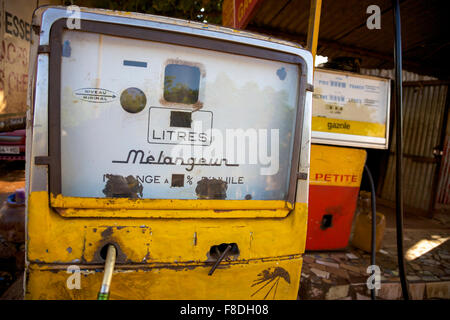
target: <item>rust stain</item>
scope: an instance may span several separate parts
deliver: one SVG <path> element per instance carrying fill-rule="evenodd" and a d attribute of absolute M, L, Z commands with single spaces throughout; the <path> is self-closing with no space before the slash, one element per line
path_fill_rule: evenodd
<path fill-rule="evenodd" d="M 103 62 L 102 64 L 103 52 L 103 35 L 99 34 L 98 45 L 97 69 L 96 80 L 96 87 L 100 87 L 100 85 L 101 79 L 100 79 L 102 72 L 102 68 Z"/>
<path fill-rule="evenodd" d="M 126 263 L 130 263 L 132 262 L 127 259 L 127 257 L 123 251 L 122 251 L 120 246 L 117 241 L 113 238 L 105 238 L 107 239 L 102 239 L 98 244 L 97 250 L 94 253 L 92 261 L 89 262 L 92 263 L 98 263 L 103 264 L 105 259 L 102 256 L 102 251 L 104 247 L 110 244 L 114 245 L 116 249 L 116 263 L 121 264 Z"/>
<path fill-rule="evenodd" d="M 113 233 L 112 227 L 107 227 L 101 234 L 102 238 L 107 238 L 111 237 L 111 236 Z"/>
<path fill-rule="evenodd" d="M 198 199 L 226 199 L 227 183 L 226 181 L 221 180 L 213 178 L 214 179 L 202 178 L 197 184 L 195 191 L 197 195 Z"/>
<path fill-rule="evenodd" d="M 122 250 L 118 240 L 113 237 L 114 231 L 112 226 L 107 226 L 101 233 L 101 240 L 96 244 L 96 251 L 94 252 L 92 260 L 88 263 L 104 263 L 105 257 L 101 256 L 106 252 L 103 252 L 106 246 L 110 244 L 114 245 L 116 249 L 116 263 L 120 264 L 127 263 L 131 263 L 128 258 L 126 254 Z M 83 262 L 86 262 L 84 255 L 85 248 L 83 248 L 82 259 Z M 120 227 L 115 227 L 119 230 L 126 227 L 122 226 L 118 226 Z M 90 246 L 93 244 L 89 244 Z"/>
<path fill-rule="evenodd" d="M 159 103 L 160 101 L 160 104 L 165 106 L 176 107 L 178 108 L 196 111 L 202 108 L 203 106 L 203 102 L 199 101 L 193 104 L 186 104 L 174 102 L 170 102 L 165 100 L 164 98 L 160 98 Z"/>
<path fill-rule="evenodd" d="M 148 250 L 147 252 L 144 258 L 143 257 L 143 262 L 146 262 L 150 260 L 150 253 Z"/>
<path fill-rule="evenodd" d="M 126 177 L 126 178 L 120 175 L 105 174 L 107 181 L 105 187 L 102 191 L 106 197 L 115 198 L 125 198 L 138 199 L 143 196 L 143 187 L 141 183 L 137 179 L 130 175 Z"/>

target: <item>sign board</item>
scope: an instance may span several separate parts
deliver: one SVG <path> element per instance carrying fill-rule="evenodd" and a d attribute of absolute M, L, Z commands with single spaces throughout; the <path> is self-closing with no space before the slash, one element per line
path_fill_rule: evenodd
<path fill-rule="evenodd" d="M 11 131 L 16 129 L 25 128 L 26 106 L 28 79 L 29 52 L 33 34 L 31 22 L 33 13 L 37 6 L 49 4 L 58 4 L 62 1 L 50 0 L 44 1 L 16 0 L 12 1 L 0 0 L 0 132 L 5 131 Z"/>
<path fill-rule="evenodd" d="M 31 21 L 33 12 L 36 7 L 36 1 L 21 0 L 15 1 L 0 0 L 1 9 L 0 42 L 0 131 L 6 131 L 13 130 L 17 128 L 25 128 L 26 104 L 26 97 L 28 82 L 28 56 L 32 33 Z"/>
<path fill-rule="evenodd" d="M 224 0 L 222 6 L 222 25 L 226 26 L 240 29 L 244 29 L 247 25 L 258 7 L 262 2 L 262 0 Z"/>
<path fill-rule="evenodd" d="M 74 30 L 65 30 L 62 37 L 61 86 L 61 188 L 62 196 L 83 197 L 129 197 L 157 199 L 181 199 L 286 200 L 289 186 L 297 112 L 299 105 L 299 85 L 301 72 L 298 65 L 254 57 L 152 41 L 135 39 Z M 133 195 L 121 194 L 121 184 L 128 189 L 132 185 Z M 203 186 L 202 180 L 216 183 Z M 216 193 L 211 198 L 208 192 Z"/>
<path fill-rule="evenodd" d="M 312 143 L 317 143 L 382 149 L 386 149 L 388 145 L 390 94 L 390 79 L 367 76 L 346 72 L 322 69 L 316 69 L 314 76 L 314 86 L 312 120 Z"/>

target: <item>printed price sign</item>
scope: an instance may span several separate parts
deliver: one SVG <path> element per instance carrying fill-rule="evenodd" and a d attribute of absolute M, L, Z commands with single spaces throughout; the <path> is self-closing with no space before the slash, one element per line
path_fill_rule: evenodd
<path fill-rule="evenodd" d="M 390 79 L 385 79 L 332 70 L 316 69 L 314 76 L 313 110 L 312 115 L 312 142 L 317 143 L 356 146 L 367 148 L 387 148 L 388 140 L 389 109 L 390 95 Z"/>

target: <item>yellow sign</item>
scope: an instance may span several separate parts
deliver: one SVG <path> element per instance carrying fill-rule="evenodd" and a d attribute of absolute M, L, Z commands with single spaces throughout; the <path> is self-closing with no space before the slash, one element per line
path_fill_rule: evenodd
<path fill-rule="evenodd" d="M 329 118 L 317 117 L 312 117 L 312 130 L 317 131 L 335 133 L 357 135 L 375 137 L 379 137 L 383 138 L 385 136 L 386 128 L 385 124 L 375 123 L 371 123 L 359 121 L 346 120 Z"/>
<path fill-rule="evenodd" d="M 362 171 L 366 158 L 366 150 L 348 148 L 324 146 L 318 145 L 311 145 L 311 152 L 310 185 L 338 186 L 353 187 L 359 187 L 361 183 Z"/>
<path fill-rule="evenodd" d="M 390 85 L 389 79 L 361 75 L 347 72 L 323 69 L 315 69 L 314 84 L 312 122 L 312 142 L 317 143 L 345 145 L 369 148 L 387 148 L 388 140 Z"/>

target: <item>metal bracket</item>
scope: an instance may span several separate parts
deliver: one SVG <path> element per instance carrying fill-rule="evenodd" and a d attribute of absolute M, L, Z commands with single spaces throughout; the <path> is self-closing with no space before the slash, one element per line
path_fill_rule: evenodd
<path fill-rule="evenodd" d="M 300 180 L 307 180 L 308 178 L 308 174 L 306 173 L 298 172 L 297 175 L 297 179 Z"/>
<path fill-rule="evenodd" d="M 49 165 L 50 163 L 50 157 L 46 156 L 36 156 L 34 159 L 35 165 Z"/>
<path fill-rule="evenodd" d="M 36 24 L 32 24 L 32 29 L 36 35 L 39 35 L 40 33 L 40 25 Z"/>
<path fill-rule="evenodd" d="M 50 52 L 50 46 L 48 45 L 39 45 L 38 48 L 38 54 L 47 53 L 49 54 Z"/>

